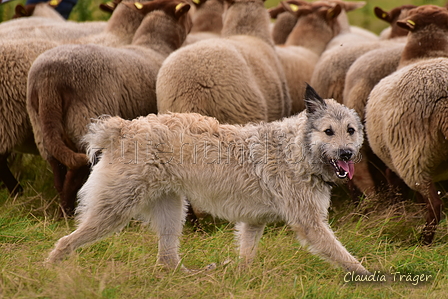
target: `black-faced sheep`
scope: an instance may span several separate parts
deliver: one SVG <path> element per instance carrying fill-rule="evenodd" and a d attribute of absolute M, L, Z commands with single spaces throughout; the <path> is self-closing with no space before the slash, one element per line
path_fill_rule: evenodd
<path fill-rule="evenodd" d="M 182 45 L 191 27 L 191 19 L 187 12 L 191 6 L 180 0 L 156 0 L 149 2 L 132 4 L 126 3 L 132 9 L 138 10 L 147 15 L 135 34 L 131 45 L 115 48 L 96 45 L 66 45 L 44 52 L 33 64 L 29 73 L 27 99 L 27 107 L 33 127 L 36 142 L 41 153 L 49 162 L 55 174 L 55 185 L 60 194 L 62 209 L 67 213 L 72 213 L 74 208 L 76 192 L 82 184 L 88 169 L 86 151 L 80 142 L 87 129 L 90 119 L 103 114 L 118 115 L 128 119 L 157 112 L 155 89 L 155 84 L 157 73 L 164 59 L 173 51 Z M 63 165 L 69 169 L 66 175 L 59 169 Z"/>
<path fill-rule="evenodd" d="M 246 123 L 252 121 L 269 121 L 278 119 L 290 114 L 291 104 L 286 80 L 282 66 L 277 56 L 269 29 L 269 15 L 263 4 L 263 0 L 238 0 L 226 2 L 228 7 L 224 13 L 224 20 L 222 32 L 222 38 L 208 39 L 184 47 L 171 54 L 165 61 L 160 70 L 157 81 L 157 104 L 160 113 L 173 112 L 194 112 L 215 117 L 223 123 Z"/>
<path fill-rule="evenodd" d="M 366 129 L 369 143 L 374 153 L 412 189 L 418 192 L 425 200 L 427 207 L 426 225 L 423 231 L 423 243 L 430 244 L 433 240 L 434 234 L 441 217 L 442 202 L 433 182 L 448 179 L 448 63 L 448 10 L 432 5 L 425 5 L 409 11 L 409 16 L 403 20 L 397 21 L 398 25 L 409 31 L 407 44 L 402 54 L 398 70 L 380 81 L 371 92 L 366 108 Z"/>

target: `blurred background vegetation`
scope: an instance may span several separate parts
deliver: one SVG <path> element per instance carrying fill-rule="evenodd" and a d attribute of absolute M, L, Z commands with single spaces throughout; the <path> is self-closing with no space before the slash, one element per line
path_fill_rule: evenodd
<path fill-rule="evenodd" d="M 351 12 L 348 14 L 352 25 L 355 25 L 372 31 L 379 34 L 388 24 L 376 18 L 373 12 L 374 7 L 377 6 L 387 11 L 395 7 L 407 4 L 420 5 L 432 4 L 442 6 L 446 4 L 448 0 L 396 0 L 392 1 L 388 0 L 366 0 L 367 4 L 362 8 L 356 11 Z M 99 4 L 108 1 L 104 0 L 79 0 L 70 17 L 71 20 L 77 21 L 100 20 L 107 20 L 110 15 L 104 12 L 99 9 Z M 9 20 L 14 13 L 14 7 L 20 3 L 24 4 L 27 0 L 14 0 L 0 5 L 0 21 Z M 266 0 L 266 7 L 276 6 L 281 0 Z"/>

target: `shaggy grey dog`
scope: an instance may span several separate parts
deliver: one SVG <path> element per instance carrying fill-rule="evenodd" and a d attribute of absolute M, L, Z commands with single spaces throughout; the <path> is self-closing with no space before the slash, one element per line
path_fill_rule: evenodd
<path fill-rule="evenodd" d="M 235 223 L 243 266 L 254 258 L 258 242 L 267 223 L 285 221 L 297 234 L 298 239 L 308 246 L 311 251 L 348 270 L 363 274 L 369 273 L 338 241 L 329 227 L 327 220 L 332 185 L 353 176 L 353 164 L 363 140 L 362 125 L 356 113 L 331 99 L 322 100 L 311 87 L 307 86 L 305 111 L 295 116 L 271 123 L 249 124 L 243 126 L 220 124 L 213 118 L 194 113 L 149 115 L 129 121 L 116 117 L 107 117 L 99 119 L 90 126 L 90 131 L 85 137 L 89 156 L 92 162 L 100 151 L 99 161 L 94 167 L 88 180 L 79 193 L 79 205 L 77 209 L 78 228 L 71 234 L 60 239 L 48 257 L 48 262 L 56 262 L 80 246 L 93 242 L 121 229 L 134 217 L 149 222 L 159 237 L 159 263 L 171 268 L 182 267 L 178 252 L 179 243 L 185 216 L 185 197 L 203 211 Z"/>

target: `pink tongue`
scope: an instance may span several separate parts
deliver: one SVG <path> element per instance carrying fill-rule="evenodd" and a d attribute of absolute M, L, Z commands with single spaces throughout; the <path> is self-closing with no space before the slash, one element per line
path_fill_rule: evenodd
<path fill-rule="evenodd" d="M 349 180 L 350 178 L 351 180 L 354 174 L 354 163 L 351 161 L 347 162 L 340 160 L 337 161 L 338 166 L 348 173 Z"/>

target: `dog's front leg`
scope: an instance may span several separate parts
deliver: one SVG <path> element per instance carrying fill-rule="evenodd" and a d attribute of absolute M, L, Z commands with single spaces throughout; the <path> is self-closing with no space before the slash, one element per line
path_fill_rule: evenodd
<path fill-rule="evenodd" d="M 323 221 L 313 222 L 311 223 L 304 223 L 295 225 L 291 225 L 292 229 L 296 232 L 298 238 L 304 245 L 308 245 L 310 251 L 324 258 L 329 261 L 339 265 L 348 271 L 353 271 L 358 274 L 370 274 L 361 264 L 358 260 L 351 255 L 337 239 L 332 231 L 329 227 L 328 224 Z"/>
<path fill-rule="evenodd" d="M 236 234 L 237 240 L 239 244 L 239 254 L 242 261 L 242 265 L 246 266 L 252 262 L 256 254 L 257 246 L 260 239 L 263 233 L 266 224 L 251 224 L 240 222 L 235 225 L 236 230 Z"/>

